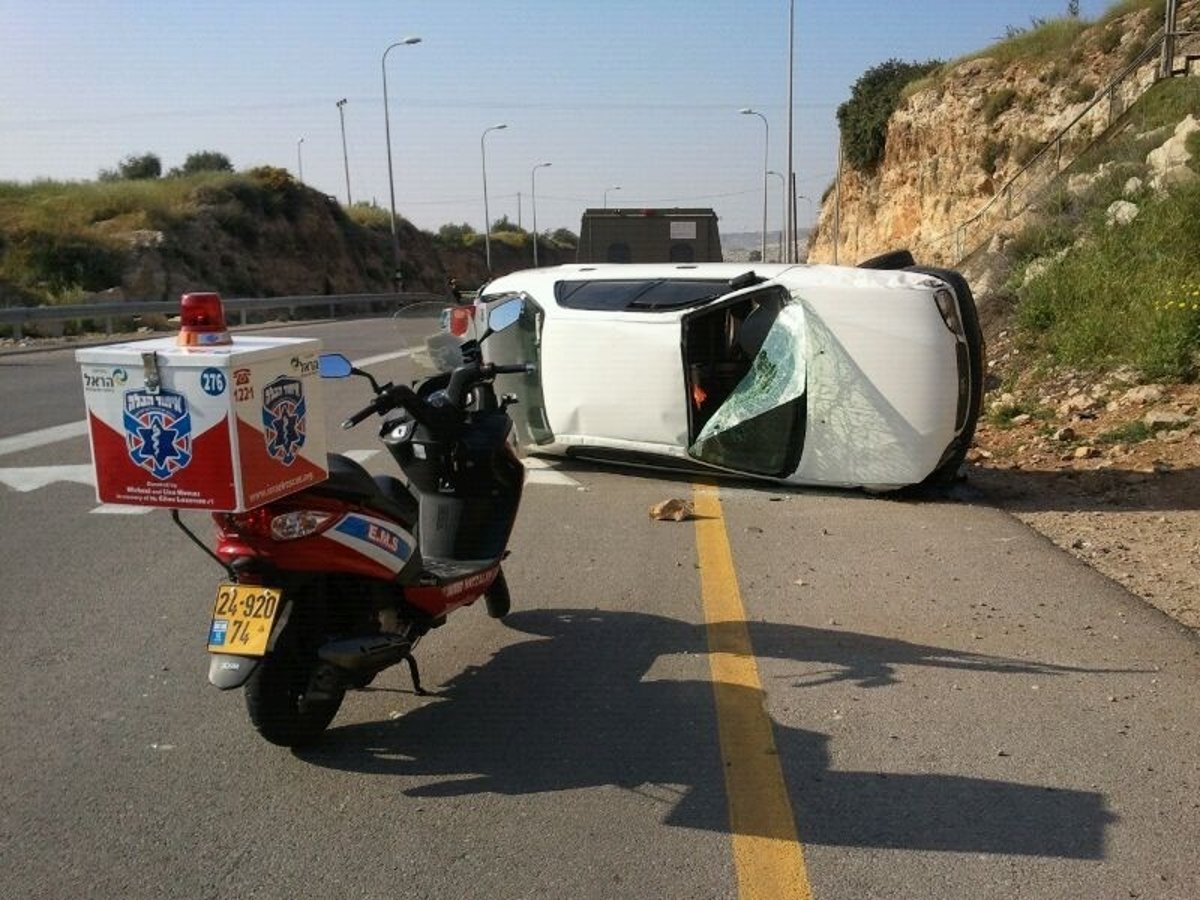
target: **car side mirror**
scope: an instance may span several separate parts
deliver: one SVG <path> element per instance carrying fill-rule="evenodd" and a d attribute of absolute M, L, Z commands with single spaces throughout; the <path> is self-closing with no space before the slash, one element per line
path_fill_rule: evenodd
<path fill-rule="evenodd" d="M 488 329 L 492 332 L 498 332 L 515 324 L 520 318 L 523 311 L 523 302 L 517 297 L 500 304 L 492 309 L 488 316 Z"/>

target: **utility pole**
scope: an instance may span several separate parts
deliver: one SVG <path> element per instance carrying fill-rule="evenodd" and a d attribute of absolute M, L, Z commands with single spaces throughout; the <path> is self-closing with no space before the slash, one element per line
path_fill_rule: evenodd
<path fill-rule="evenodd" d="M 348 100 L 344 98 L 336 102 L 339 114 L 341 125 L 341 135 L 342 139 L 346 186 L 347 194 L 347 207 L 352 205 L 349 171 L 344 116 L 344 107 Z"/>
<path fill-rule="evenodd" d="M 795 197 L 795 182 L 793 138 L 794 36 L 794 20 L 795 0 L 790 0 L 789 8 L 788 55 L 788 105 L 787 128 L 787 169 L 789 196 Z M 787 226 L 788 263 L 797 262 L 794 248 L 796 232 L 795 202 L 788 203 L 789 212 Z"/>

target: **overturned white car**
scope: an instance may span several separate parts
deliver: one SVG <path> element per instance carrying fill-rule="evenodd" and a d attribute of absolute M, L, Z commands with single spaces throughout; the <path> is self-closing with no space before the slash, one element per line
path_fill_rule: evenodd
<path fill-rule="evenodd" d="M 477 302 L 485 305 L 517 295 L 525 301 L 525 321 L 487 344 L 488 361 L 537 360 L 536 373 L 508 377 L 498 385 L 521 401 L 511 409 L 524 451 L 626 463 L 723 472 L 796 484 L 884 489 L 948 481 L 955 476 L 972 438 L 983 392 L 983 343 L 974 302 L 965 280 L 953 271 L 914 267 L 890 270 L 825 266 L 721 263 L 673 265 L 572 265 L 516 272 L 489 283 Z"/>

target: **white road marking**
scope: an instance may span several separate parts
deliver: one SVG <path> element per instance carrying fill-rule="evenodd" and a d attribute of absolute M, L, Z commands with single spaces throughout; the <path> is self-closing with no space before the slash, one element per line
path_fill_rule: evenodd
<path fill-rule="evenodd" d="M 521 460 L 526 469 L 526 484 L 547 484 L 565 486 L 578 487 L 580 483 L 556 469 L 550 462 L 537 458 L 527 457 Z"/>
<path fill-rule="evenodd" d="M 89 511 L 94 514 L 127 515 L 143 515 L 154 511 L 153 507 L 113 504 L 104 503 Z"/>
<path fill-rule="evenodd" d="M 375 449 L 373 450 L 353 450 L 345 452 L 343 455 L 361 464 L 379 454 L 379 450 Z"/>
<path fill-rule="evenodd" d="M 358 368 L 364 368 L 384 362 L 399 358 L 411 356 L 413 352 L 412 348 L 398 351 L 373 356 L 351 361 L 352 365 Z"/>
<path fill-rule="evenodd" d="M 4 455 L 40 447 L 87 435 L 87 423 L 85 419 L 80 421 L 64 424 L 0 439 L 0 455 Z"/>
<path fill-rule="evenodd" d="M 0 468 L 0 482 L 19 492 L 29 492 L 59 482 L 71 482 L 95 487 L 91 464 L 69 465 L 15 468 Z"/>

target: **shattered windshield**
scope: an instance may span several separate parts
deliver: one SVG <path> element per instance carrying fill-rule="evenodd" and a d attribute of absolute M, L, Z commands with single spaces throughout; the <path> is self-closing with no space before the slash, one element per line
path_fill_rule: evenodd
<path fill-rule="evenodd" d="M 726 400 L 707 422 L 688 452 L 694 457 L 713 464 L 760 474 L 785 475 L 798 463 L 804 425 L 804 396 L 806 385 L 806 351 L 804 310 L 801 304 L 792 302 L 781 310 L 747 372 Z"/>

